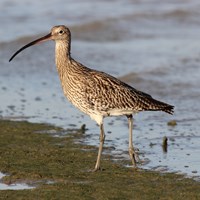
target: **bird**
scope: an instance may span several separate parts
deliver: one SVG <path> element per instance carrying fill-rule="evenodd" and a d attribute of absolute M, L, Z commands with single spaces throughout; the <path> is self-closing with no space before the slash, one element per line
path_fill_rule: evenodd
<path fill-rule="evenodd" d="M 72 58 L 71 53 L 71 33 L 69 28 L 65 24 L 52 27 L 50 33 L 25 45 L 13 54 L 9 60 L 9 62 L 18 54 L 25 49 L 36 44 L 51 40 L 55 41 L 55 62 L 64 94 L 69 101 L 82 112 L 90 116 L 100 127 L 100 132 L 98 153 L 95 166 L 93 171 L 97 171 L 102 169 L 100 165 L 104 141 L 105 141 L 104 122 L 104 117 L 115 116 L 126 116 L 128 120 L 129 134 L 128 152 L 134 169 L 140 161 L 138 150 L 133 147 L 133 114 L 143 111 L 163 111 L 172 115 L 174 111 L 174 106 L 155 99 L 150 95 L 136 89 L 115 77 L 101 71 L 95 70 L 87 67 Z"/>

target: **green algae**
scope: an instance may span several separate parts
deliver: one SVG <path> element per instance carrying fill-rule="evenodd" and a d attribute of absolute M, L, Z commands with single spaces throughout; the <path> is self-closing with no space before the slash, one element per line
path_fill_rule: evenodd
<path fill-rule="evenodd" d="M 149 199 L 200 199 L 200 183 L 191 179 L 187 179 L 182 176 L 170 173 L 162 174 L 156 172 L 141 170 L 134 170 L 122 166 L 128 161 L 121 161 L 114 163 L 109 155 L 103 155 L 102 160 L 102 165 L 104 170 L 93 173 L 88 170 L 93 168 L 96 160 L 97 152 L 97 147 L 89 146 L 75 143 L 75 139 L 84 140 L 85 135 L 84 133 L 85 127 L 80 129 L 63 130 L 63 129 L 43 124 L 33 124 L 26 122 L 13 122 L 4 120 L 0 122 L 0 171 L 9 175 L 3 178 L 3 182 L 8 184 L 18 182 L 24 182 L 35 186 L 35 189 L 25 190 L 5 190 L 0 191 L 0 199 L 24 199 L 29 200 L 42 199 L 96 199 L 100 200 L 111 199 Z M 52 137 L 52 133 L 60 133 L 67 132 L 67 137 Z M 52 183 L 48 184 L 49 180 Z"/>
<path fill-rule="evenodd" d="M 170 126 L 177 126 L 177 121 L 176 120 L 172 120 L 168 122 L 167 125 Z"/>

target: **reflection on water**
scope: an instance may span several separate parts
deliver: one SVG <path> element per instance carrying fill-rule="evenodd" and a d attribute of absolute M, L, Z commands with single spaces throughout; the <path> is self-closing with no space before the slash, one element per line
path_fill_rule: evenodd
<path fill-rule="evenodd" d="M 199 156 L 200 135 L 199 131 L 200 111 L 200 86 L 200 61 L 199 57 L 200 53 L 200 24 L 199 20 L 200 16 L 199 4 L 198 0 L 185 1 L 177 0 L 161 2 L 157 0 L 123 1 L 116 0 L 110 1 L 72 1 L 54 0 L 50 3 L 45 1 L 27 1 L 1 0 L 0 5 L 0 21 L 2 25 L 0 32 L 0 45 L 1 49 L 0 60 L 0 115 L 5 118 L 18 119 L 27 119 L 33 122 L 43 122 L 52 123 L 64 127 L 74 124 L 78 127 L 85 123 L 88 129 L 87 133 L 93 135 L 86 143 L 98 145 L 99 129 L 96 124 L 77 110 L 64 98 L 54 64 L 54 44 L 51 42 L 30 48 L 20 54 L 12 63 L 8 63 L 10 56 L 20 47 L 41 35 L 48 33 L 51 27 L 58 24 L 65 24 L 71 27 L 72 33 L 72 56 L 85 65 L 111 74 L 120 78 L 134 87 L 150 94 L 157 99 L 167 102 L 175 106 L 175 115 L 171 116 L 164 113 L 154 112 L 144 112 L 135 116 L 134 127 L 134 144 L 139 149 L 144 160 L 148 160 L 147 164 L 141 167 L 151 169 L 163 167 L 169 171 L 177 171 L 194 177 L 200 175 L 199 166 L 200 161 Z M 127 151 L 128 131 L 126 117 L 115 118 L 105 119 L 106 145 L 115 147 L 114 153 L 123 156 L 128 159 L 128 154 L 123 153 Z M 163 153 L 163 137 L 168 137 L 167 153 Z M 172 120 L 177 120 L 177 125 L 173 127 L 167 124 Z"/>

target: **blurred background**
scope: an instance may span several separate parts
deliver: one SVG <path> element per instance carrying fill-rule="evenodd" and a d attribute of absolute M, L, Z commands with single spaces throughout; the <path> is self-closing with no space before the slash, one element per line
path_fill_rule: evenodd
<path fill-rule="evenodd" d="M 8 61 L 12 54 L 22 46 L 31 41 L 50 32 L 51 26 L 63 24 L 68 26 L 72 33 L 72 57 L 88 67 L 106 72 L 121 79 L 136 88 L 150 94 L 155 98 L 166 102 L 175 106 L 175 114 L 171 116 L 160 112 L 144 112 L 134 116 L 134 145 L 140 149 L 141 158 L 146 162 L 140 167 L 162 171 L 182 173 L 199 180 L 200 172 L 200 134 L 199 130 L 200 120 L 200 6 L 199 0 L 168 0 L 164 1 L 154 0 L 107 0 L 103 1 L 97 0 L 45 0 L 41 1 L 21 0 L 0 0 L 0 117 L 5 119 L 20 120 L 49 123 L 67 128 L 79 128 L 82 124 L 86 124 L 88 137 L 85 143 L 98 145 L 99 129 L 93 121 L 73 107 L 65 98 L 62 92 L 54 61 L 54 43 L 50 42 L 37 46 L 32 47 L 21 53 L 10 63 Z M 116 155 L 116 159 L 128 159 L 128 134 L 127 121 L 125 117 L 105 119 L 106 146 L 111 147 L 111 153 Z M 168 138 L 168 145 L 167 152 L 162 149 L 163 136 Z"/>

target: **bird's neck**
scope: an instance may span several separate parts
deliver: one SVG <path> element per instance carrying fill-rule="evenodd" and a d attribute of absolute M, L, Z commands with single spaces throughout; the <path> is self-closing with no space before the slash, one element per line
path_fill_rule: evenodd
<path fill-rule="evenodd" d="M 55 50 L 55 60 L 57 68 L 57 69 L 59 72 L 64 70 L 69 64 L 71 60 L 70 51 L 70 42 L 64 41 L 56 41 Z"/>

